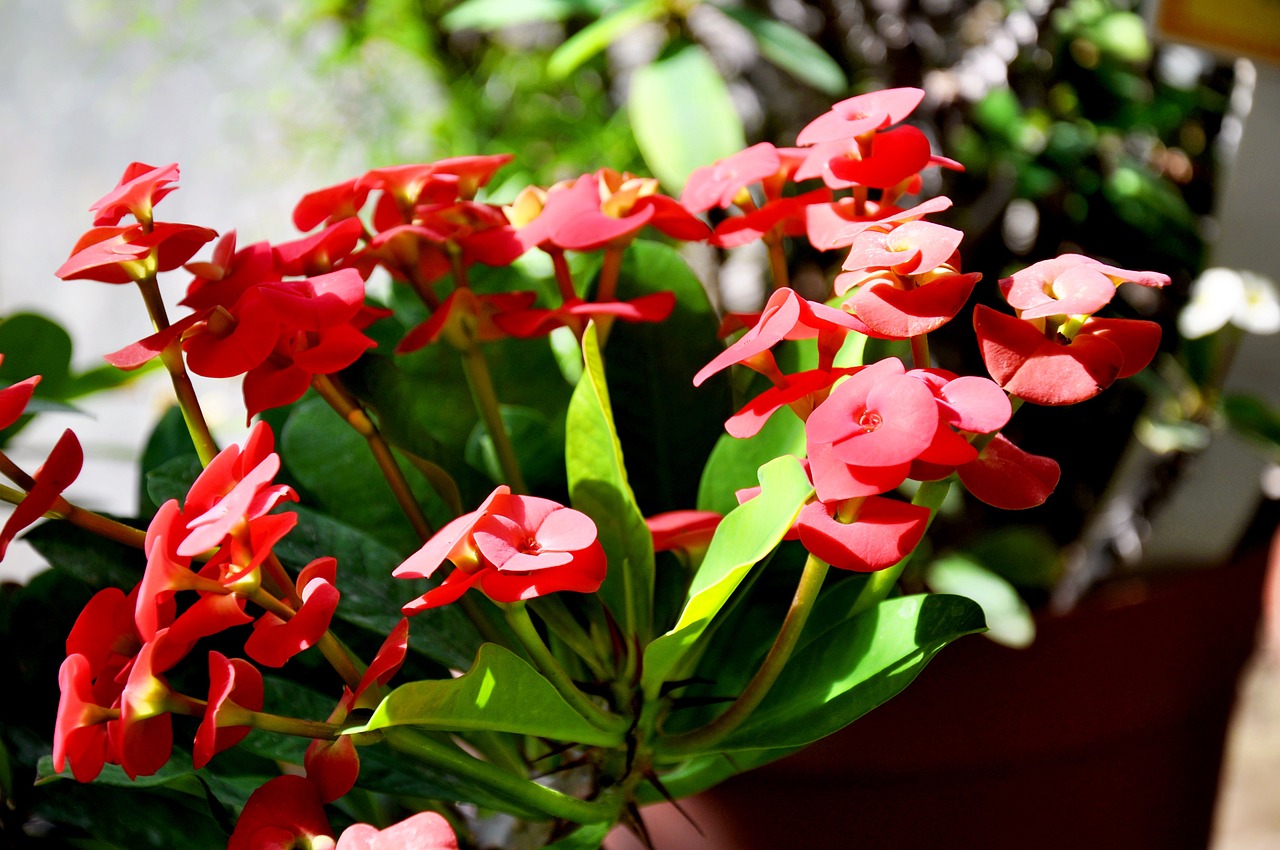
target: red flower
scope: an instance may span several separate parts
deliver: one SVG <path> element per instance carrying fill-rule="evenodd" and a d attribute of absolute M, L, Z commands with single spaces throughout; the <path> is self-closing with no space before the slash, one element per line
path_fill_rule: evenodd
<path fill-rule="evenodd" d="M 380 831 L 368 824 L 358 823 L 346 828 L 338 839 L 336 850 L 458 850 L 458 841 L 447 820 L 436 812 L 421 812 Z"/>
<path fill-rule="evenodd" d="M 44 464 L 33 474 L 34 485 L 16 506 L 0 530 L 0 560 L 4 557 L 8 545 L 19 532 L 38 520 L 53 507 L 63 492 L 78 476 L 83 463 L 83 450 L 73 432 L 67 429 L 55 444 Z"/>
<path fill-rule="evenodd" d="M 0 430 L 7 428 L 20 418 L 31 398 L 36 386 L 41 381 L 41 376 L 33 376 L 11 385 L 0 390 Z M 0 353 L 0 364 L 4 358 Z"/>
<path fill-rule="evenodd" d="M 193 766 L 198 769 L 206 765 L 215 754 L 234 746 L 246 737 L 250 731 L 249 727 L 223 722 L 226 706 L 232 705 L 252 711 L 260 711 L 264 703 L 264 691 L 262 675 L 253 665 L 241 659 L 230 659 L 218 652 L 212 650 L 209 654 L 210 684 L 208 706 L 195 738 L 193 753 Z"/>
<path fill-rule="evenodd" d="M 276 271 L 281 275 L 294 275 L 317 276 L 332 271 L 335 264 L 346 257 L 353 251 L 364 232 L 364 226 L 358 218 L 352 217 L 337 222 L 312 235 L 293 241 L 276 245 L 272 248 Z"/>
<path fill-rule="evenodd" d="M 536 301 L 537 294 L 531 291 L 479 294 L 467 287 L 457 287 L 436 309 L 428 319 L 410 330 L 396 347 L 396 353 L 412 353 L 434 342 L 443 335 L 455 347 L 464 350 L 475 342 L 490 342 L 506 338 L 511 333 L 495 321 L 501 316 L 526 310 Z"/>
<path fill-rule="evenodd" d="M 86 232 L 76 243 L 70 256 L 54 274 L 62 280 L 85 279 L 108 283 L 127 283 L 142 280 L 158 272 L 176 269 L 191 258 L 200 247 L 218 236 L 215 231 L 194 225 L 158 222 L 149 230 L 138 224 L 133 225 L 96 227 Z"/>
<path fill-rule="evenodd" d="M 333 846 L 333 833 L 314 785 L 302 776 L 286 775 L 272 779 L 253 792 L 241 813 L 227 845 L 227 850 L 326 850 Z"/>
<path fill-rule="evenodd" d="M 1037 506 L 1043 503 L 1056 487 L 1060 476 L 1060 468 L 1056 461 L 1046 457 L 1029 454 L 1016 446 L 1001 435 L 997 435 L 984 449 L 978 459 L 959 467 L 957 471 L 961 481 L 972 494 L 987 504 L 1007 510 L 1019 510 Z"/>
<path fill-rule="evenodd" d="M 695 169 L 688 178 L 682 191 L 680 203 L 691 212 L 703 212 L 714 207 L 725 208 L 735 204 L 742 206 L 754 206 L 748 193 L 744 199 L 742 195 L 751 184 L 760 182 L 776 174 L 782 165 L 777 149 L 772 144 L 761 142 L 710 165 Z"/>
<path fill-rule="evenodd" d="M 678 510 L 666 512 L 649 517 L 645 521 L 653 538 L 653 547 L 655 552 L 677 550 L 687 553 L 692 550 L 705 550 L 724 516 L 716 512 L 695 510 Z"/>
<path fill-rule="evenodd" d="M 256 661 L 270 667 L 282 667 L 289 659 L 318 642 L 327 630 L 341 595 L 335 586 L 337 561 L 331 557 L 323 557 L 315 560 L 301 570 L 296 581 L 296 588 L 303 603 L 292 618 L 285 620 L 270 612 L 266 612 L 255 622 L 253 632 L 245 644 L 245 652 Z"/>
<path fill-rule="evenodd" d="M 592 174 L 583 175 L 569 185 L 547 191 L 544 209 L 522 229 L 521 238 L 526 245 L 548 244 L 563 250 L 586 251 L 595 250 L 611 245 L 627 245 L 645 225 L 650 224 L 672 238 L 688 241 L 703 240 L 711 233 L 708 227 L 672 198 L 657 193 L 657 180 L 602 169 Z"/>
<path fill-rule="evenodd" d="M 797 145 L 812 145 L 817 143 L 841 140 L 848 140 L 899 122 L 909 115 L 923 99 L 925 92 L 917 88 L 894 88 L 865 93 L 834 104 L 827 113 L 810 122 L 797 136 Z"/>
<path fill-rule="evenodd" d="M 920 219 L 927 215 L 946 210 L 952 206 L 951 199 L 939 195 L 908 209 L 868 201 L 863 205 L 859 205 L 851 198 L 845 198 L 830 204 L 816 204 L 805 208 L 808 239 L 819 250 L 831 250 L 850 246 L 859 233 L 870 228 L 886 231 L 900 223 Z"/>
<path fill-rule="evenodd" d="M 102 705 L 103 698 L 97 694 L 94 685 L 94 672 L 90 661 L 83 655 L 73 654 L 68 656 L 60 667 L 59 682 L 61 693 L 53 739 L 53 766 L 60 773 L 69 762 L 75 779 L 87 783 L 98 776 L 111 754 L 111 746 L 106 723 L 118 717 L 118 711 L 109 707 L 111 699 L 106 700 L 107 706 Z"/>
<path fill-rule="evenodd" d="M 771 295 L 757 324 L 700 370 L 692 380 L 696 387 L 712 375 L 736 363 L 742 363 L 769 376 L 777 372 L 769 349 L 784 339 L 805 339 L 818 338 L 821 368 L 830 368 L 831 360 L 843 342 L 847 331 L 859 327 L 854 319 L 843 311 L 803 299 L 789 288 L 781 288 Z"/>
<path fill-rule="evenodd" d="M 512 495 L 506 486 L 499 486 L 477 510 L 452 521 L 392 573 L 399 578 L 431 577 L 446 559 L 456 567 L 441 585 L 401 608 L 405 615 L 452 602 L 477 583 L 482 591 L 496 602 L 512 602 L 560 591 L 595 592 L 605 579 L 606 563 L 593 521 L 584 514 L 543 498 Z"/>
<path fill-rule="evenodd" d="M 153 205 L 177 188 L 175 184 L 179 176 L 178 163 L 157 167 L 134 161 L 125 170 L 116 188 L 89 207 L 94 214 L 93 224 L 97 226 L 106 225 L 116 225 L 124 214 L 132 214 L 139 223 L 148 224 L 152 221 Z"/>
<path fill-rule="evenodd" d="M 1159 325 L 1148 321 L 1089 318 L 1072 338 L 1066 340 L 1056 333 L 1051 337 L 1032 323 L 978 304 L 974 311 L 974 324 L 984 361 L 993 379 L 1010 394 L 1038 404 L 1061 405 L 1076 403 L 1091 398 L 1120 378 L 1135 374 L 1149 363 L 1158 348 L 1161 332 Z"/>
<path fill-rule="evenodd" d="M 802 508 L 796 522 L 800 541 L 807 550 L 830 565 L 838 568 L 862 572 L 876 571 L 894 565 L 911 553 L 922 539 L 930 514 L 928 508 L 879 496 L 872 496 L 853 501 L 856 507 L 846 515 L 840 511 L 842 503 L 810 502 Z"/>
<path fill-rule="evenodd" d="M 914 279 L 904 279 L 888 271 L 859 277 L 860 287 L 842 306 L 864 324 L 863 333 L 879 338 L 904 339 L 930 333 L 955 317 L 967 302 L 975 285 L 981 277 L 980 273 L 959 274 L 951 272 L 944 267 L 935 275 L 923 275 Z M 850 281 L 841 282 L 843 275 L 836 278 L 837 287 L 843 289 Z"/>
<path fill-rule="evenodd" d="M 359 177 L 315 191 L 304 196 L 295 207 L 293 214 L 293 222 L 299 231 L 306 232 L 322 223 L 331 224 L 357 215 L 366 202 L 370 190 L 368 186 L 358 187 Z"/>
<path fill-rule="evenodd" d="M 573 299 L 554 309 L 523 308 L 493 315 L 493 323 L 512 337 L 529 338 L 545 335 L 561 325 L 581 330 L 589 318 L 596 316 L 610 316 L 631 323 L 665 321 L 674 309 L 676 302 L 675 293 L 668 291 L 661 291 L 626 301 L 595 302 Z"/>

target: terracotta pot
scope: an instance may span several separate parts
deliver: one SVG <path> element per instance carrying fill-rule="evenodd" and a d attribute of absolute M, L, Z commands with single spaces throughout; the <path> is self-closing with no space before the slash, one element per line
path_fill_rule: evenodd
<path fill-rule="evenodd" d="M 1240 673 L 1255 644 L 1266 556 L 1262 550 L 1232 566 L 1110 585 L 1068 616 L 1042 618 L 1038 639 L 1029 650 L 1011 650 L 975 636 L 944 649 L 908 689 L 845 730 L 787 759 L 740 776 L 680 804 L 702 833 L 668 805 L 648 807 L 645 818 L 656 850 L 689 850 L 939 848 L 960 849 L 1205 848 L 1209 838 L 1224 739 Z M 615 833 L 606 846 L 612 850 L 640 848 L 634 837 Z"/>

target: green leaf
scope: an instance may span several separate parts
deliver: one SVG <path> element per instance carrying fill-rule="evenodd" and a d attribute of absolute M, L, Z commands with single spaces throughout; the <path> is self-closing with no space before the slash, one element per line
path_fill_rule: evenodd
<path fill-rule="evenodd" d="M 0 385 L 19 381 L 34 375 L 42 375 L 42 380 L 35 390 L 38 396 L 51 399 L 63 399 L 62 388 L 68 377 L 72 354 L 72 342 L 70 336 L 61 326 L 47 318 L 33 313 L 19 313 L 0 320 L 0 351 L 5 355 L 0 367 Z"/>
<path fill-rule="evenodd" d="M 631 467 L 628 479 L 645 514 L 685 508 L 695 501 L 697 478 L 690 472 L 702 468 L 733 408 L 727 374 L 714 376 L 698 388 L 691 381 L 697 370 L 724 350 L 716 338 L 718 322 L 701 284 L 676 249 L 661 243 L 639 239 L 628 248 L 619 279 L 618 298 L 627 300 L 662 291 L 674 292 L 677 306 L 663 323 L 615 323 L 609 336 L 605 364 L 618 437 L 626 457 L 645 460 Z M 753 466 L 750 486 L 755 483 Z"/>
<path fill-rule="evenodd" d="M 697 642 L 755 564 L 775 548 L 791 526 L 801 507 L 812 493 L 812 487 L 802 466 L 794 457 L 780 457 L 763 466 L 758 473 L 762 492 L 726 516 L 719 526 L 688 593 L 687 601 L 678 622 L 670 631 L 653 641 L 645 650 L 642 686 L 647 695 L 654 696 Z"/>
<path fill-rule="evenodd" d="M 727 513 L 737 506 L 736 491 L 755 486 L 758 467 L 771 460 L 784 455 L 804 456 L 806 449 L 804 422 L 786 410 L 777 413 L 769 419 L 759 433 L 749 439 L 739 439 L 726 433 L 721 435 L 708 460 L 702 474 L 697 499 L 698 509 Z"/>
<path fill-rule="evenodd" d="M 628 112 L 638 145 L 647 164 L 670 192 L 679 193 L 692 170 L 724 158 L 745 148 L 745 133 L 726 84 L 702 47 L 687 43 L 674 43 L 658 60 L 634 71 L 628 102 Z"/>
<path fill-rule="evenodd" d="M 989 630 L 986 636 L 998 643 L 1015 648 L 1024 648 L 1031 645 L 1035 637 L 1035 623 L 1029 607 L 1009 581 L 981 564 L 962 555 L 954 554 L 934 560 L 925 571 L 925 582 L 933 592 L 963 596 L 980 604 Z"/>
<path fill-rule="evenodd" d="M 140 459 L 139 494 L 139 516 L 152 516 L 160 505 L 151 498 L 148 481 L 151 473 L 172 459 L 183 456 L 193 459 L 194 467 L 197 471 L 200 466 L 180 408 L 173 404 L 165 412 L 155 426 L 147 440 Z M 173 498 L 185 497 L 184 489 Z"/>
<path fill-rule="evenodd" d="M 495 644 L 482 644 L 470 671 L 454 679 L 416 681 L 398 687 L 382 701 L 365 726 L 346 730 L 352 733 L 405 725 L 444 730 L 463 731 L 478 730 L 531 735 L 564 742 L 611 747 L 621 742 L 618 735 L 597 729 L 569 706 L 550 683 L 517 655 Z"/>
<path fill-rule="evenodd" d="M 532 491 L 538 492 L 561 486 L 563 480 L 564 460 L 564 438 L 563 429 L 538 410 L 529 407 L 503 404 L 500 408 L 501 417 L 511 441 L 527 484 Z M 486 473 L 492 480 L 500 482 L 505 480 L 492 438 L 482 423 L 477 423 L 466 446 L 465 456 L 468 463 Z"/>
<path fill-rule="evenodd" d="M 584 373 L 571 398 L 566 425 L 566 462 L 571 505 L 594 519 L 608 562 L 608 573 L 598 595 L 618 619 L 626 634 L 647 640 L 654 582 L 654 561 L 651 535 L 634 498 L 617 435 L 595 325 L 591 323 L 583 336 Z"/>
<path fill-rule="evenodd" d="M 608 6 L 611 0 L 467 0 L 449 10 L 440 20 L 441 27 L 451 32 L 466 29 L 489 31 L 539 21 L 562 21 L 577 15 L 600 15 Z"/>
<path fill-rule="evenodd" d="M 171 499 L 184 500 L 190 488 L 203 469 L 197 455 L 193 453 L 172 457 L 145 474 L 145 488 L 148 496 L 153 504 L 158 506 Z"/>
<path fill-rule="evenodd" d="M 799 648 L 766 697 L 744 725 L 714 746 L 717 752 L 798 747 L 807 745 L 840 729 L 903 690 L 943 646 L 964 635 L 981 631 L 984 627 L 981 609 L 971 600 L 956 596 L 924 595 L 890 599 L 856 617 L 844 621 L 818 635 Z"/>
<path fill-rule="evenodd" d="M 61 521 L 49 521 L 25 533 L 24 538 L 53 568 L 82 580 L 94 588 L 119 587 L 127 590 L 141 579 L 147 560 L 141 550 L 107 540 L 93 533 Z"/>
<path fill-rule="evenodd" d="M 401 617 L 400 606 L 424 592 L 429 583 L 391 578 L 391 571 L 404 560 L 398 553 L 371 536 L 332 517 L 303 507 L 294 507 L 299 523 L 274 549 L 286 564 L 296 569 L 321 556 L 332 556 L 338 560 L 337 587 L 342 595 L 335 617 L 385 638 Z M 474 628 L 456 606 L 446 606 L 418 613 L 411 621 L 409 643 L 414 651 L 447 667 L 462 668 L 469 663 L 480 640 Z"/>
<path fill-rule="evenodd" d="M 621 8 L 597 19 L 576 33 L 557 48 L 548 59 L 547 73 L 554 79 L 564 79 L 583 64 L 630 30 L 666 14 L 666 4 L 661 0 L 633 0 Z"/>
<path fill-rule="evenodd" d="M 848 90 L 848 81 L 838 62 L 817 44 L 801 32 L 789 25 L 746 8 L 722 7 L 721 11 L 744 27 L 753 37 L 762 56 L 801 81 L 828 95 L 839 96 Z"/>

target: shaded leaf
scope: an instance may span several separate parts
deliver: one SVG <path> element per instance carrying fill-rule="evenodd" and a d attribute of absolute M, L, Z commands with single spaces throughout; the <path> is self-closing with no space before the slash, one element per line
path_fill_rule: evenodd
<path fill-rule="evenodd" d="M 799 80 L 828 95 L 841 96 L 848 88 L 848 81 L 838 62 L 817 44 L 797 29 L 779 20 L 762 15 L 748 8 L 724 7 L 720 10 L 744 27 L 753 37 L 762 56 Z"/>

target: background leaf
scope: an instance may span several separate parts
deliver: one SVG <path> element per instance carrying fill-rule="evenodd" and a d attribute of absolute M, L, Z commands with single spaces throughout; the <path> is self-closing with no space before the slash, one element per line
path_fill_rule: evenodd
<path fill-rule="evenodd" d="M 746 147 L 745 132 L 724 80 L 702 47 L 686 42 L 674 42 L 658 60 L 637 70 L 632 78 L 627 108 L 638 145 L 647 165 L 671 193 L 678 194 L 692 170 L 736 153 Z"/>
<path fill-rule="evenodd" d="M 799 80 L 828 95 L 839 97 L 848 90 L 848 80 L 840 65 L 829 54 L 802 32 L 783 22 L 760 14 L 750 9 L 730 6 L 720 8 L 724 13 L 744 27 L 753 37 L 762 56 Z"/>

